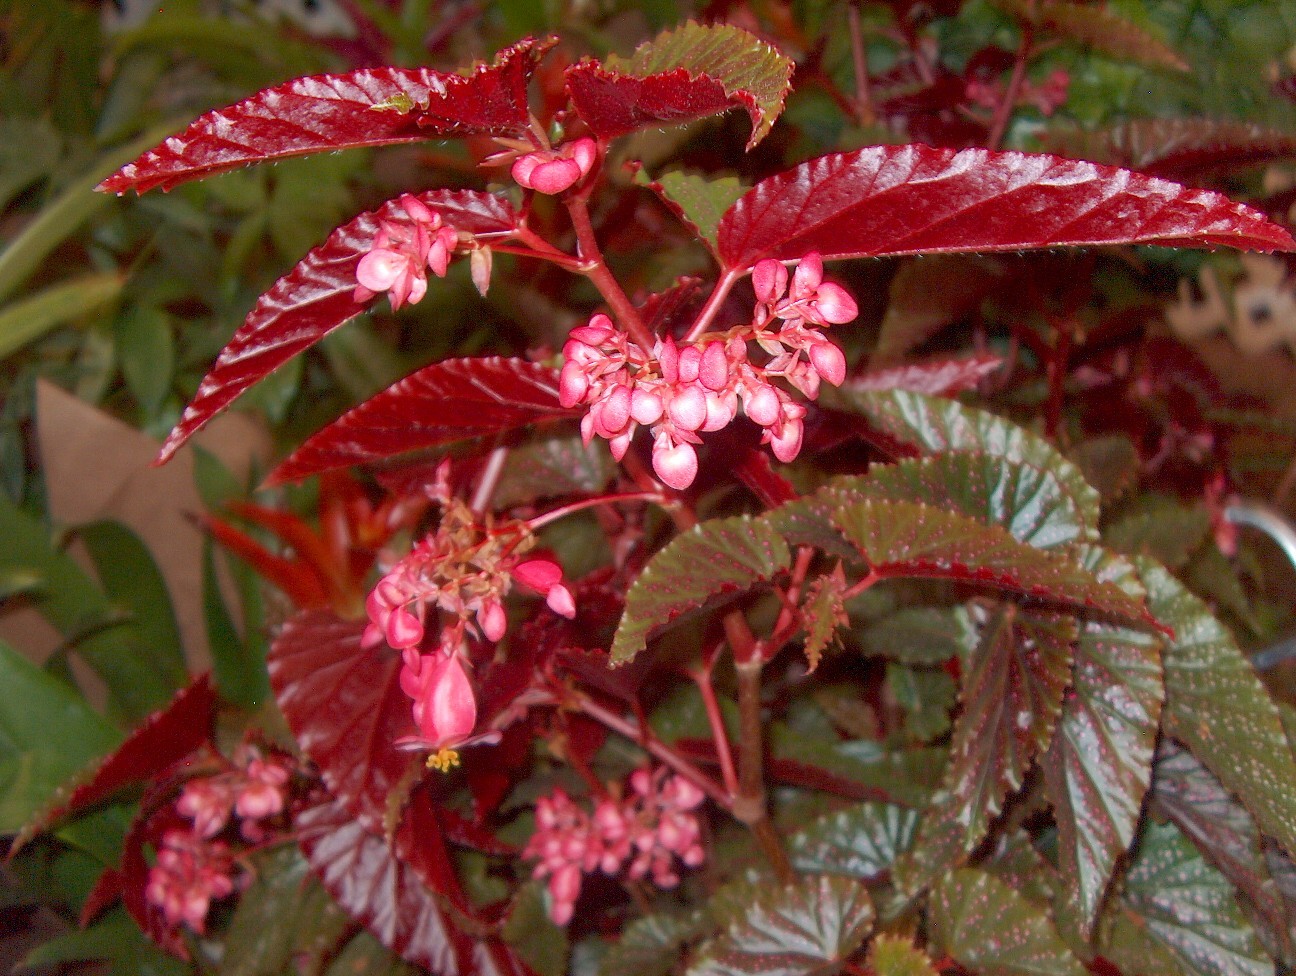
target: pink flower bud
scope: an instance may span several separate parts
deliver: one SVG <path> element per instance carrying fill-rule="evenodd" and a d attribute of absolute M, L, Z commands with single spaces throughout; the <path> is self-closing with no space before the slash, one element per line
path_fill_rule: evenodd
<path fill-rule="evenodd" d="M 437 277 L 445 277 L 447 272 L 451 254 L 458 243 L 458 236 L 453 227 L 445 226 L 438 231 L 427 252 L 427 265 Z M 487 268 L 487 281 L 489 281 L 489 268 Z"/>
<path fill-rule="evenodd" d="M 803 301 L 814 297 L 822 281 L 823 275 L 823 267 L 821 258 L 818 252 L 812 251 L 804 256 L 798 264 L 793 276 L 789 298 L 795 302 Z"/>
<path fill-rule="evenodd" d="M 758 301 L 767 305 L 773 305 L 782 297 L 787 287 L 788 277 L 787 270 L 781 262 L 773 259 L 763 259 L 754 266 L 752 273 L 752 282 Z"/>
<path fill-rule="evenodd" d="M 576 608 L 573 596 L 568 588 L 561 584 L 556 584 L 547 591 L 546 598 L 547 605 L 556 613 L 568 619 L 573 619 L 576 614 Z"/>
<path fill-rule="evenodd" d="M 608 440 L 610 453 L 615 460 L 621 461 L 624 457 L 633 438 L 634 430 L 634 425 L 632 424 L 620 434 Z"/>
<path fill-rule="evenodd" d="M 679 381 L 679 351 L 672 338 L 668 336 L 661 340 L 656 351 L 656 357 L 658 361 L 662 378 L 668 383 L 673 385 Z"/>
<path fill-rule="evenodd" d="M 701 362 L 701 350 L 695 346 L 689 345 L 680 350 L 678 368 L 678 383 L 695 383 L 698 379 Z"/>
<path fill-rule="evenodd" d="M 420 671 L 415 675 L 403 669 L 400 678 L 402 690 L 414 700 L 412 712 L 425 748 L 436 749 L 450 746 L 468 737 L 476 722 L 476 704 L 474 695 L 458 653 L 439 653 L 423 658 Z"/>
<path fill-rule="evenodd" d="M 706 419 L 701 429 L 708 432 L 722 429 L 732 422 L 736 414 L 736 397 L 732 393 L 725 395 L 710 392 L 706 397 Z"/>
<path fill-rule="evenodd" d="M 764 427 L 770 427 L 779 419 L 781 412 L 780 400 L 775 390 L 767 384 L 763 384 L 744 401 L 744 409 L 748 417 L 755 423 Z"/>
<path fill-rule="evenodd" d="M 421 223 L 425 223 L 437 228 L 440 224 L 440 217 L 413 194 L 406 193 L 401 195 L 399 203 L 412 220 Z"/>
<path fill-rule="evenodd" d="M 672 422 L 679 428 L 689 431 L 696 431 L 705 423 L 707 412 L 706 397 L 701 388 L 694 386 L 686 386 L 673 397 L 668 408 L 668 413 Z"/>
<path fill-rule="evenodd" d="M 826 324 L 841 324 L 852 321 L 858 314 L 858 306 L 850 294 L 840 286 L 830 282 L 819 286 L 814 304 L 817 319 Z"/>
<path fill-rule="evenodd" d="M 581 871 L 574 865 L 568 865 L 555 872 L 551 877 L 549 884 L 549 890 L 555 901 L 573 903 L 578 898 L 581 887 Z"/>
<path fill-rule="evenodd" d="M 777 459 L 785 463 L 789 463 L 795 459 L 801 448 L 804 431 L 803 421 L 799 420 L 785 420 L 781 430 L 777 433 L 767 430 L 771 450 Z"/>
<path fill-rule="evenodd" d="M 561 147 L 577 164 L 583 177 L 591 171 L 597 159 L 597 145 L 593 139 L 588 137 L 583 137 Z"/>
<path fill-rule="evenodd" d="M 284 806 L 283 790 L 262 782 L 254 782 L 248 784 L 240 793 L 235 804 L 235 811 L 241 817 L 257 820 L 280 813 Z"/>
<path fill-rule="evenodd" d="M 671 445 L 668 440 L 659 439 L 655 442 L 652 454 L 653 467 L 657 474 L 666 485 L 677 490 L 682 490 L 691 485 L 697 475 L 698 461 L 694 448 L 686 443 Z"/>
<path fill-rule="evenodd" d="M 664 408 L 661 396 L 644 388 L 636 386 L 632 393 L 631 410 L 631 417 L 640 424 L 649 425 L 655 424 L 662 416 Z"/>
<path fill-rule="evenodd" d="M 513 578 L 523 585 L 537 593 L 544 594 L 552 587 L 562 582 L 562 569 L 556 562 L 546 559 L 534 559 L 518 563 L 511 571 Z"/>
<path fill-rule="evenodd" d="M 701 358 L 698 378 L 704 387 L 714 392 L 722 391 L 727 387 L 729 379 L 729 365 L 724 344 L 720 342 L 712 342 L 707 344 Z"/>
<path fill-rule="evenodd" d="M 584 371 L 578 363 L 569 359 L 564 365 L 560 373 L 559 382 L 559 399 L 562 406 L 569 409 L 574 407 L 583 400 L 589 388 L 589 381 Z"/>
<path fill-rule="evenodd" d="M 813 343 L 809 349 L 809 358 L 816 372 L 825 380 L 835 386 L 840 386 L 845 379 L 846 369 L 846 363 L 844 353 L 834 344 L 826 340 L 821 342 Z"/>
<path fill-rule="evenodd" d="M 609 391 L 591 410 L 591 414 L 595 416 L 595 428 L 600 435 L 610 439 L 623 431 L 630 419 L 631 395 L 627 387 L 619 385 L 612 387 Z"/>
<path fill-rule="evenodd" d="M 475 287 L 481 296 L 486 297 L 492 276 L 493 253 L 489 247 L 479 247 L 471 251 L 470 258 L 470 266 L 471 278 Z"/>
<path fill-rule="evenodd" d="M 499 642 L 504 636 L 507 629 L 507 618 L 503 607 L 498 600 L 490 600 L 477 611 L 477 622 L 486 638 L 493 642 Z"/>
<path fill-rule="evenodd" d="M 385 632 L 389 645 L 397 650 L 418 645 L 424 638 L 424 627 L 418 618 L 402 607 L 392 610 L 386 621 Z"/>

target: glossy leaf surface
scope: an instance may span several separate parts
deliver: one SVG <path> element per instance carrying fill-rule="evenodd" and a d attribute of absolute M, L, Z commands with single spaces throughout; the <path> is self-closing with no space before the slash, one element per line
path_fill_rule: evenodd
<path fill-rule="evenodd" d="M 1197 758 L 1173 740 L 1166 739 L 1159 746 L 1155 767 L 1152 798 L 1155 810 L 1173 822 L 1207 860 L 1244 895 L 1257 920 L 1263 920 L 1271 938 L 1277 941 L 1289 959 L 1293 953 L 1292 934 L 1282 891 L 1271 875 L 1260 833 L 1251 816 Z"/>
<path fill-rule="evenodd" d="M 322 471 L 381 460 L 395 455 L 471 438 L 496 434 L 537 422 L 576 416 L 576 412 L 562 407 L 558 399 L 558 371 L 522 359 L 491 358 L 446 360 L 419 370 L 378 394 L 312 436 L 271 474 L 271 483 L 297 480 Z"/>
<path fill-rule="evenodd" d="M 1185 744 L 1249 809 L 1263 829 L 1290 851 L 1296 850 L 1296 763 L 1274 704 L 1226 628 L 1208 610 L 1205 605 L 1166 572 L 1148 561 L 1139 564 L 1152 612 L 1175 632 L 1163 651 L 1166 687 L 1165 730 Z"/>
<path fill-rule="evenodd" d="M 272 645 L 269 661 L 271 682 L 277 701 L 301 749 L 319 768 L 325 783 L 345 810 L 367 831 L 382 833 L 389 809 L 389 798 L 410 768 L 412 756 L 393 747 L 394 739 L 414 732 L 408 698 L 399 687 L 400 656 L 384 646 L 366 650 L 360 646 L 364 622 L 343 620 L 326 610 L 302 612 L 288 622 Z"/>
<path fill-rule="evenodd" d="M 975 389 L 981 381 L 998 371 L 1003 365 L 1003 360 L 991 354 L 978 354 L 956 359 L 942 359 L 871 371 L 849 380 L 844 384 L 848 391 L 878 391 L 898 389 L 934 396 L 950 396 L 957 393 Z"/>
<path fill-rule="evenodd" d="M 297 815 L 295 823 L 299 842 L 311 868 L 341 908 L 362 924 L 389 949 L 441 976 L 472 972 L 470 944 L 452 929 L 434 893 L 409 863 L 380 835 L 366 830 L 340 802 L 323 795 Z M 417 826 L 435 831 L 435 826 L 424 822 Z M 417 829 L 406 819 L 404 831 Z"/>
<path fill-rule="evenodd" d="M 156 187 L 167 189 L 247 164 L 306 154 L 414 141 L 444 136 L 484 135 L 515 136 L 523 132 L 528 124 L 527 84 L 537 61 L 549 45 L 526 39 L 500 53 L 492 65 L 478 65 L 465 76 L 422 68 L 368 68 L 343 74 L 304 76 L 203 116 L 178 135 L 170 137 L 98 185 L 101 191 L 121 194 L 131 189 L 141 193 Z"/>
<path fill-rule="evenodd" d="M 1076 646 L 1072 692 L 1066 697 L 1055 737 L 1041 764 L 1047 793 L 1058 828 L 1058 863 L 1066 899 L 1059 910 L 1060 920 L 1088 940 L 1118 861 L 1132 845 L 1150 779 L 1164 693 L 1159 640 L 1149 633 L 1095 621 L 1083 622 Z"/>
<path fill-rule="evenodd" d="M 1232 887 L 1173 825 L 1149 823 L 1144 830 L 1138 853 L 1126 876 L 1124 888 L 1105 919 L 1101 952 L 1127 972 L 1167 971 L 1192 976 L 1270 976 L 1274 971 L 1273 962 L 1265 957 L 1236 903 Z"/>
<path fill-rule="evenodd" d="M 937 454 L 948 451 L 976 451 L 1001 457 L 1011 462 L 1028 464 L 1048 472 L 1059 481 L 1072 498 L 1090 530 L 1096 531 L 1099 519 L 1099 497 L 1077 468 L 1044 439 L 1002 418 L 954 401 L 901 390 L 879 391 L 824 391 L 822 398 L 826 404 L 861 416 L 874 436 L 895 452 Z"/>
<path fill-rule="evenodd" d="M 1296 246 L 1290 235 L 1255 211 L 1219 195 L 1121 169 L 1048 155 L 978 149 L 952 150 L 910 145 L 875 147 L 817 158 L 757 184 L 727 212 L 719 227 L 719 250 L 726 268 L 746 268 L 767 257 L 790 261 L 816 250 L 826 259 L 1138 243 L 1172 246 L 1227 247 L 1260 250 L 1289 250 Z"/>
<path fill-rule="evenodd" d="M 1094 538 L 1097 534 L 1086 524 L 1076 502 L 1050 472 L 1030 465 L 1010 462 L 994 455 L 966 452 L 947 452 L 928 458 L 904 460 L 892 465 L 874 467 L 859 486 L 860 495 L 884 500 L 917 502 L 1003 527 L 1017 540 L 1041 549 Z"/>
<path fill-rule="evenodd" d="M 611 138 L 641 129 L 706 117 L 738 106 L 747 110 L 753 124 L 749 150 L 763 139 L 782 110 L 793 66 L 791 61 L 750 33 L 726 24 L 705 25 L 689 22 L 642 45 L 629 58 L 611 56 L 601 65 L 590 60 L 567 69 L 567 90 L 578 113 L 600 137 Z"/>
<path fill-rule="evenodd" d="M 372 300 L 362 302 L 355 299 L 356 269 L 362 256 L 369 251 L 381 222 L 408 223 L 410 219 L 398 201 L 389 201 L 376 211 L 363 213 L 335 230 L 322 245 L 310 251 L 288 274 L 280 278 L 260 299 L 218 357 L 159 454 L 159 463 L 168 459 L 198 429 L 248 388 L 370 306 Z M 477 235 L 508 235 L 516 225 L 516 215 L 508 202 L 491 194 L 474 191 L 437 190 L 418 195 L 419 200 L 453 226 Z"/>
<path fill-rule="evenodd" d="M 975 869 L 961 869 L 950 874 L 935 890 L 932 900 L 932 920 L 938 942 L 957 962 L 981 976 L 1036 976 L 1045 972 L 1057 976 L 1084 976 L 1086 971 L 1057 933 L 1046 909 L 1028 900 L 993 875 Z"/>
<path fill-rule="evenodd" d="M 754 901 L 744 906 L 740 918 L 711 945 L 702 959 L 688 969 L 688 976 L 827 976 L 840 970 L 841 965 L 863 942 L 872 929 L 875 913 L 865 885 L 849 878 L 810 875 L 782 888 L 763 888 Z"/>
<path fill-rule="evenodd" d="M 883 578 L 906 577 L 956 580 L 996 588 L 1027 596 L 1095 609 L 1131 620 L 1148 619 L 1141 600 L 1111 583 L 1102 581 L 1071 559 L 1020 543 L 1002 528 L 919 503 L 867 499 L 845 502 L 832 517 L 847 539 L 866 557 L 872 570 Z"/>
<path fill-rule="evenodd" d="M 701 523 L 676 538 L 652 558 L 628 590 L 624 612 L 611 648 L 611 663 L 620 664 L 630 661 L 645 645 L 651 635 L 689 611 L 696 610 L 712 600 L 745 591 L 790 567 L 791 555 L 781 536 L 764 521 L 736 517 Z"/>

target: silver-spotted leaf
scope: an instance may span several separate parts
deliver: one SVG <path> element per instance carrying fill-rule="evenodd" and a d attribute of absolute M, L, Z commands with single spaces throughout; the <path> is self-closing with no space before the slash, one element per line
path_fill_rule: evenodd
<path fill-rule="evenodd" d="M 1076 645 L 1072 691 L 1066 697 L 1056 734 L 1041 765 L 1047 793 L 1058 829 L 1058 864 L 1063 880 L 1063 900 L 1058 907 L 1059 922 L 1087 942 L 1118 862 L 1132 844 L 1149 782 L 1164 693 L 1159 639 L 1149 633 L 1097 621 L 1084 622 Z"/>
<path fill-rule="evenodd" d="M 791 554 L 784 540 L 767 522 L 742 516 L 703 522 L 672 540 L 666 547 L 652 557 L 627 592 L 625 609 L 611 648 L 611 664 L 623 664 L 636 657 L 656 630 L 666 627 L 683 614 L 700 608 L 712 600 L 743 593 L 790 567 Z"/>
<path fill-rule="evenodd" d="M 703 915 L 699 910 L 685 914 L 671 914 L 659 912 L 636 919 L 625 926 L 620 937 L 603 956 L 598 965 L 598 976 L 667 976 L 679 960 L 683 946 L 700 934 L 703 927 Z"/>
<path fill-rule="evenodd" d="M 1126 874 L 1123 889 L 1104 917 L 1098 949 L 1129 976 L 1272 976 L 1275 966 L 1265 956 L 1237 904 L 1232 885 L 1202 857 L 1195 847 L 1174 825 L 1149 823 L 1142 834 L 1136 858 Z"/>
<path fill-rule="evenodd" d="M 995 876 L 979 870 L 965 868 L 952 872 L 936 887 L 931 900 L 931 917 L 936 940 L 953 959 L 980 976 L 1085 976 L 1086 970 L 1060 937 L 1046 908 L 1028 900 Z"/>
<path fill-rule="evenodd" d="M 1210 613 L 1206 606 L 1159 566 L 1145 560 L 1138 563 L 1152 613 L 1175 633 L 1164 649 L 1166 696 L 1164 723 L 1166 732 L 1183 742 L 1252 812 L 1261 828 L 1291 852 L 1296 851 L 1296 762 L 1280 721 L 1276 707 L 1227 629 Z"/>
<path fill-rule="evenodd" d="M 865 802 L 821 817 L 789 838 L 789 855 L 794 867 L 801 872 L 837 875 L 869 880 L 889 870 L 899 855 L 912 844 L 919 815 L 913 810 L 891 804 Z"/>
<path fill-rule="evenodd" d="M 745 908 L 740 919 L 709 945 L 700 960 L 688 969 L 688 976 L 829 976 L 840 971 L 842 964 L 861 946 L 872 930 L 875 912 L 866 887 L 854 878 L 809 875 L 787 886 L 765 889 Z"/>

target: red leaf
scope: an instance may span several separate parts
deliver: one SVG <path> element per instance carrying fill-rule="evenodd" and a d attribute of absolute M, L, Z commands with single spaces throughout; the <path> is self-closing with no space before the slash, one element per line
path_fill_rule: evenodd
<path fill-rule="evenodd" d="M 520 135 L 528 126 L 527 87 L 531 72 L 553 42 L 526 39 L 500 52 L 492 65 L 479 64 L 467 75 L 418 69 L 386 67 L 298 78 L 196 119 L 184 132 L 161 143 L 101 183 L 98 190 L 120 194 L 131 188 L 141 193 L 155 187 L 167 189 L 247 164 L 325 151 L 417 141 L 439 136 L 490 135 Z"/>
<path fill-rule="evenodd" d="M 588 60 L 566 70 L 567 91 L 579 115 L 602 138 L 611 138 L 641 129 L 687 121 L 742 107 L 748 112 L 753 127 L 748 150 L 763 139 L 782 110 L 794 64 L 756 36 L 730 25 L 688 22 L 640 46 L 629 58 L 610 57 L 602 64 Z"/>
<path fill-rule="evenodd" d="M 364 213 L 334 231 L 322 245 L 310 251 L 294 269 L 278 280 L 261 298 L 205 376 L 195 396 L 162 447 L 156 463 L 164 463 L 194 433 L 245 390 L 367 308 L 369 303 L 354 300 L 356 266 L 369 248 L 381 222 L 407 223 L 410 219 L 398 201 L 389 201 L 376 211 Z M 420 194 L 417 198 L 454 227 L 478 236 L 507 235 L 517 226 L 517 216 L 508 201 L 485 192 L 440 190 Z"/>
<path fill-rule="evenodd" d="M 128 912 L 140 928 L 162 949 L 184 960 L 190 959 L 188 949 L 180 930 L 170 925 L 161 909 L 148 902 L 145 893 L 148 881 L 149 865 L 145 855 L 146 846 L 156 849 L 161 846 L 162 837 L 170 830 L 189 831 L 193 825 L 177 812 L 173 804 L 158 806 L 146 798 L 143 811 L 132 823 L 124 840 L 124 849 L 120 869 L 110 868 L 104 871 L 88 899 L 82 917 L 83 925 L 93 918 L 93 913 L 110 904 L 119 896 Z"/>
<path fill-rule="evenodd" d="M 270 475 L 270 484 L 296 480 L 321 471 L 379 460 L 398 454 L 500 432 L 541 421 L 576 416 L 575 411 L 561 408 L 557 396 L 558 371 L 521 359 L 490 358 L 449 360 L 424 368 L 383 391 L 311 437 Z"/>
<path fill-rule="evenodd" d="M 846 389 L 855 391 L 899 389 L 936 396 L 949 396 L 959 392 L 974 389 L 982 379 L 996 372 L 1003 364 L 1003 358 L 990 354 L 981 353 L 958 359 L 942 359 L 868 372 L 847 382 Z"/>
<path fill-rule="evenodd" d="M 705 75 L 693 77 L 683 68 L 641 78 L 604 69 L 598 62 L 586 61 L 566 69 L 566 82 L 569 94 L 578 113 L 601 138 L 612 138 L 647 128 L 683 122 L 721 113 L 742 106 L 752 118 L 753 126 L 759 122 L 759 112 L 754 98 L 746 92 L 727 93 L 720 82 Z"/>
<path fill-rule="evenodd" d="M 179 692 L 168 706 L 148 717 L 116 750 L 69 785 L 59 788 L 42 811 L 25 825 L 11 846 L 11 854 L 37 834 L 65 816 L 96 804 L 123 789 L 154 780 L 210 740 L 215 712 L 216 698 L 208 676 L 204 674 Z"/>
<path fill-rule="evenodd" d="M 1048 155 L 969 149 L 959 151 L 908 145 L 874 147 L 816 158 L 757 184 L 726 213 L 719 227 L 719 251 L 727 268 L 747 268 L 766 256 L 788 261 L 817 250 L 825 259 L 967 251 L 1019 250 L 1063 245 L 1144 244 L 1205 247 L 1226 246 L 1267 251 L 1296 249 L 1290 234 L 1255 211 L 1219 195 L 1121 169 Z"/>
<path fill-rule="evenodd" d="M 342 909 L 365 925 L 382 943 L 406 959 L 443 976 L 474 972 L 472 940 L 453 929 L 434 890 L 427 885 L 425 876 L 435 873 L 433 862 L 444 862 L 444 870 L 450 870 L 433 811 L 425 797 L 415 802 L 402 825 L 394 847 L 355 820 L 344 803 L 322 794 L 313 805 L 301 811 L 295 819 L 298 839 L 312 869 Z M 420 870 L 403 858 L 406 848 L 420 856 Z"/>
<path fill-rule="evenodd" d="M 269 650 L 269 676 L 279 705 L 301 749 L 319 767 L 324 783 L 365 830 L 382 833 L 388 812 L 388 797 L 399 787 L 412 760 L 411 755 L 393 747 L 395 738 L 414 732 L 409 701 L 399 687 L 400 656 L 384 647 L 365 650 L 360 643 L 365 623 L 340 619 L 327 610 L 302 612 L 289 621 Z"/>
<path fill-rule="evenodd" d="M 328 606 L 330 602 L 327 583 L 318 573 L 299 559 L 276 555 L 242 531 L 215 517 L 205 516 L 200 519 L 203 528 L 223 547 L 253 568 L 257 574 L 270 582 L 284 593 L 298 609 L 313 609 Z"/>

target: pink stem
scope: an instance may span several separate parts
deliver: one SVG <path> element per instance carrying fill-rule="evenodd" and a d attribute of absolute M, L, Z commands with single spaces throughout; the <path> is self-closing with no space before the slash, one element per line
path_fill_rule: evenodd
<path fill-rule="evenodd" d="M 578 511 L 596 506 L 621 502 L 636 501 L 664 502 L 663 496 L 658 491 L 639 491 L 587 499 L 565 505 L 529 520 L 527 524 L 533 531 Z"/>
<path fill-rule="evenodd" d="M 723 274 L 716 284 L 706 304 L 684 338 L 683 342 L 694 342 L 707 330 L 735 283 L 744 276 L 745 272 L 741 272 L 735 269 L 730 269 Z"/>
<path fill-rule="evenodd" d="M 645 351 L 651 353 L 656 341 L 626 294 L 609 269 L 603 256 L 594 231 L 585 199 L 578 195 L 563 198 L 576 233 L 581 257 L 588 263 L 583 273 L 587 275 L 605 300 L 622 326 Z"/>
<path fill-rule="evenodd" d="M 704 666 L 690 672 L 690 676 L 697 685 L 702 696 L 708 720 L 712 730 L 723 781 L 726 789 L 732 797 L 739 793 L 739 786 L 727 732 L 711 679 L 711 668 Z"/>

